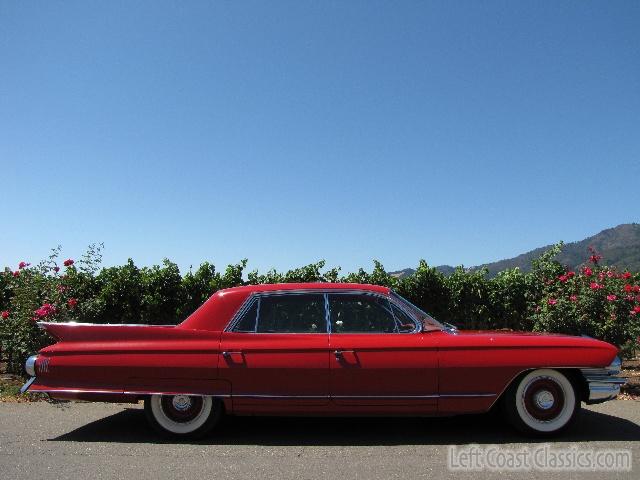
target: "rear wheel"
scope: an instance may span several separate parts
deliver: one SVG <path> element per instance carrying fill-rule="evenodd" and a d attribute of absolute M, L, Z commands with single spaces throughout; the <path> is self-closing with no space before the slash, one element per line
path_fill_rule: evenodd
<path fill-rule="evenodd" d="M 220 420 L 222 413 L 222 405 L 220 401 L 208 396 L 192 396 L 179 394 L 181 395 L 152 395 L 145 399 L 144 405 L 145 413 L 150 424 L 158 431 L 163 434 L 187 438 L 200 438 L 210 431 Z"/>
<path fill-rule="evenodd" d="M 580 410 L 580 400 L 572 383 L 566 376 L 557 370 L 547 369 L 539 369 L 527 373 L 515 381 L 507 390 L 503 399 L 507 418 L 511 424 L 524 433 L 540 436 L 549 436 L 560 433 L 571 425 L 577 417 Z"/>

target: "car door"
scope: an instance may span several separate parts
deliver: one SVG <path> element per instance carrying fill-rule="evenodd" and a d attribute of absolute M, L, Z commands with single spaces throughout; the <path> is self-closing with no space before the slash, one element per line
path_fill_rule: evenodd
<path fill-rule="evenodd" d="M 253 297 L 240 312 L 230 331 L 223 332 L 221 339 L 222 355 L 219 366 L 220 377 L 231 382 L 233 407 L 235 411 L 263 412 L 294 409 L 309 410 L 329 404 L 329 352 L 325 304 L 325 296 L 321 293 L 302 293 L 290 292 L 263 294 Z"/>
<path fill-rule="evenodd" d="M 332 354 L 330 360 L 330 391 L 333 404 L 344 408 L 355 407 L 360 411 L 365 407 L 406 410 L 411 408 L 424 412 L 435 411 L 437 407 L 438 390 L 437 379 L 437 349 L 435 344 L 431 344 L 429 334 L 423 334 L 421 326 L 413 317 L 385 296 L 367 293 L 329 293 L 328 298 L 330 321 L 330 346 Z"/>

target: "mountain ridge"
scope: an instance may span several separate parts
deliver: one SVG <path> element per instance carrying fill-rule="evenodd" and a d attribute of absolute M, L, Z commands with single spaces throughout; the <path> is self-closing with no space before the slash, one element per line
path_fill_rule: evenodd
<path fill-rule="evenodd" d="M 620 269 L 626 268 L 632 271 L 640 271 L 640 223 L 628 223 L 609 228 L 584 239 L 564 244 L 562 251 L 555 259 L 572 270 L 578 268 L 585 263 L 589 256 L 589 247 L 593 247 L 602 257 L 602 263 L 610 266 L 614 266 Z M 553 243 L 529 251 L 511 258 L 472 267 L 468 269 L 472 271 L 484 268 L 488 268 L 488 274 L 491 278 L 503 270 L 517 267 L 526 272 L 531 270 L 531 261 L 553 246 Z M 416 271 L 410 268 L 390 272 L 390 275 L 403 278 L 412 274 Z M 441 265 L 436 267 L 442 274 L 449 275 L 456 269 L 449 265 Z"/>

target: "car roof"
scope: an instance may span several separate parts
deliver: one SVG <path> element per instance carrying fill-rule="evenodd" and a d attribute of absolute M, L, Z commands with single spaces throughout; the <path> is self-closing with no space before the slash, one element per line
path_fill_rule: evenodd
<path fill-rule="evenodd" d="M 236 292 L 259 292 L 278 291 L 301 290 L 361 290 L 379 293 L 386 295 L 390 293 L 390 288 L 378 285 L 351 283 L 310 282 L 308 283 L 286 283 L 268 284 L 250 285 L 230 288 L 219 291 L 221 294 Z"/>
<path fill-rule="evenodd" d="M 217 291 L 183 322 L 175 328 L 202 330 L 223 330 L 248 296 L 257 293 L 275 291 L 279 292 L 284 291 L 365 291 L 386 295 L 390 293 L 390 288 L 376 285 L 349 283 L 312 282 L 314 283 L 288 283 L 251 285 L 235 287 Z"/>

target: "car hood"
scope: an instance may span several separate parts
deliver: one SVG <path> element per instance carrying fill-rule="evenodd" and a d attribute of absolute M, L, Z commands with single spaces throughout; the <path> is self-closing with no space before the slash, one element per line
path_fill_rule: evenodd
<path fill-rule="evenodd" d="M 558 333 L 536 332 L 521 331 L 503 330 L 456 330 L 457 335 L 491 335 L 514 336 L 555 336 L 568 337 L 572 335 Z"/>

